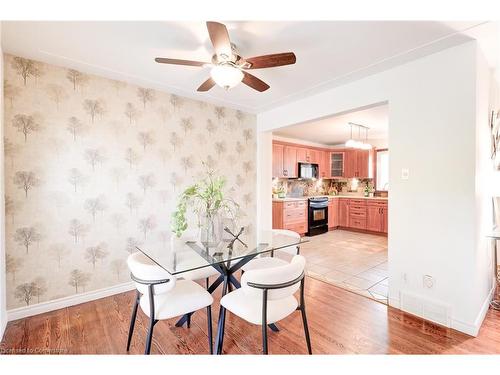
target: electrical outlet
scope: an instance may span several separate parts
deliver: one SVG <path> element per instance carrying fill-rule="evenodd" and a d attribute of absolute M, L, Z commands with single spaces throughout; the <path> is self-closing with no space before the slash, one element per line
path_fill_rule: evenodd
<path fill-rule="evenodd" d="M 424 275 L 423 278 L 423 286 L 426 288 L 431 289 L 433 287 L 434 283 L 433 277 L 429 275 Z"/>
<path fill-rule="evenodd" d="M 409 178 L 409 176 L 410 172 L 408 168 L 402 168 L 401 173 L 401 179 L 404 180 L 408 180 Z"/>

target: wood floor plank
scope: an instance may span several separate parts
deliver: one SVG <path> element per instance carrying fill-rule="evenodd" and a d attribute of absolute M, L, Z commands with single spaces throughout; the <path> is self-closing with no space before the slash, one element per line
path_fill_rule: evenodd
<path fill-rule="evenodd" d="M 448 329 L 323 282 L 308 277 L 306 283 L 306 306 L 314 354 L 465 354 L 469 353 L 480 354 L 500 353 L 500 312 L 489 310 L 478 337 L 472 337 L 454 330 Z M 129 292 L 8 323 L 4 337 L 0 344 L 0 353 L 24 353 L 113 354 L 126 354 L 126 344 L 130 315 L 136 292 Z M 208 354 L 206 311 L 202 310 L 193 314 L 191 328 L 174 326 L 177 319 L 161 321 L 155 326 L 151 354 Z M 262 348 L 260 327 L 244 321 L 228 312 L 226 324 L 223 354 L 259 354 Z M 269 332 L 269 353 L 274 354 L 303 354 L 307 352 L 300 313 L 296 312 L 279 323 L 280 332 Z M 148 328 L 148 318 L 139 309 L 131 347 L 129 354 L 140 354 L 144 353 L 145 339 Z M 215 291 L 212 309 L 212 323 L 215 336 L 219 307 L 220 291 Z"/>

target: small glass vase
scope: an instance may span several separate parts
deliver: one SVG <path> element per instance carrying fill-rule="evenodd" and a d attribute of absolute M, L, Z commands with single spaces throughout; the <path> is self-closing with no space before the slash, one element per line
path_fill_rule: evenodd
<path fill-rule="evenodd" d="M 222 240 L 223 232 L 223 227 L 221 218 L 218 213 L 203 213 L 200 217 L 200 241 L 204 246 L 209 248 L 213 248 L 217 247 Z"/>

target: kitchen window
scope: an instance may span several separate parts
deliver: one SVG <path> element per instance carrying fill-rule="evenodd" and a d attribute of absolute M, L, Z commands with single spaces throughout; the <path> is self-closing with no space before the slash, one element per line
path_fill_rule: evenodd
<path fill-rule="evenodd" d="M 389 153 L 388 149 L 376 150 L 376 191 L 389 191 Z"/>

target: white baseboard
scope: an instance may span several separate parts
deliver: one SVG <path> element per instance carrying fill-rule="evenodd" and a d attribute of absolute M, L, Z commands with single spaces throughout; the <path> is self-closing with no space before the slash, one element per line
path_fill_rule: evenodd
<path fill-rule="evenodd" d="M 488 311 L 490 302 L 492 300 L 495 290 L 495 282 L 488 295 L 485 300 L 473 324 L 461 321 L 456 319 L 451 316 L 449 323 L 449 327 L 456 330 L 467 334 L 476 337 L 478 334 L 483 321 Z M 401 298 L 393 298 L 392 299 L 390 295 L 388 301 L 390 306 L 400 310 L 404 311 L 401 307 Z M 427 319 L 424 317 L 420 314 L 413 314 L 423 319 Z M 443 324 L 439 322 L 435 323 Z"/>
<path fill-rule="evenodd" d="M 467 323 L 453 319 L 452 318 L 451 327 L 452 328 L 470 335 L 476 337 L 478 334 L 481 326 L 489 309 L 490 303 L 493 297 L 495 290 L 496 284 L 493 282 L 493 286 L 485 300 L 473 324 Z"/>
<path fill-rule="evenodd" d="M 59 309 L 91 301 L 113 295 L 129 291 L 135 289 L 135 284 L 132 282 L 125 283 L 106 288 L 96 290 L 57 299 L 51 301 L 43 302 L 33 305 L 18 308 L 7 311 L 7 320 L 11 321 Z"/>

